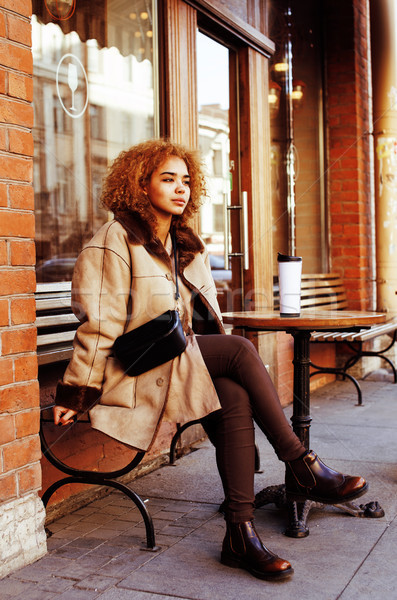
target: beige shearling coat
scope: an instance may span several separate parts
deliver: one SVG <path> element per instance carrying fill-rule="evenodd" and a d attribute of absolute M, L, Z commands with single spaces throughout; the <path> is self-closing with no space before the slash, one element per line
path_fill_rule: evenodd
<path fill-rule="evenodd" d="M 118 336 L 139 326 L 168 310 L 175 308 L 175 288 L 170 257 L 159 240 L 153 237 L 150 227 L 136 212 L 118 213 L 114 220 L 104 225 L 82 251 L 76 263 L 72 284 L 72 308 L 81 323 L 75 335 L 73 355 L 62 380 L 57 387 L 56 404 L 82 412 L 89 411 L 92 426 L 114 438 L 138 449 L 146 450 L 150 447 L 162 419 L 173 420 L 181 423 L 200 418 L 220 408 L 219 400 L 193 334 L 224 333 L 207 251 L 200 239 L 190 228 L 176 228 L 180 279 L 191 290 L 193 301 L 193 329 L 187 328 L 187 347 L 181 356 L 136 377 L 126 375 L 120 363 L 112 354 L 113 342 Z"/>

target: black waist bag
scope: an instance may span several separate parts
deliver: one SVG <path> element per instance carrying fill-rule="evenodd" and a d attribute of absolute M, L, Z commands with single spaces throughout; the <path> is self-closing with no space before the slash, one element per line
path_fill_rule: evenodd
<path fill-rule="evenodd" d="M 185 350 L 187 342 L 183 330 L 178 311 L 174 310 L 169 310 L 158 317 L 131 331 L 118 337 L 115 342 L 113 348 L 114 354 L 122 364 L 127 374 L 131 376 L 135 376 L 152 369 L 178 356 Z"/>
<path fill-rule="evenodd" d="M 169 310 L 156 318 L 129 332 L 118 337 L 115 341 L 113 348 L 114 355 L 119 359 L 128 375 L 135 376 L 148 371 L 180 355 L 185 349 L 187 344 L 179 314 L 177 310 Z M 175 300 L 178 301 L 179 297 L 177 252 L 175 235 L 172 236 L 175 270 Z"/>

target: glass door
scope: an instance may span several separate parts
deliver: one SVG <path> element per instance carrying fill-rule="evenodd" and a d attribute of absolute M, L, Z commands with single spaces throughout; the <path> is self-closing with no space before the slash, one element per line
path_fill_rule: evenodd
<path fill-rule="evenodd" d="M 198 32 L 197 43 L 197 73 L 199 136 L 199 145 L 205 165 L 209 194 L 201 209 L 200 218 L 200 233 L 209 249 L 212 272 L 218 291 L 218 299 L 222 312 L 242 309 L 242 282 L 243 256 L 240 247 L 240 231 L 243 226 L 243 210 L 240 201 L 240 189 L 238 139 L 237 55 L 234 50 L 223 45 L 203 33 Z"/>

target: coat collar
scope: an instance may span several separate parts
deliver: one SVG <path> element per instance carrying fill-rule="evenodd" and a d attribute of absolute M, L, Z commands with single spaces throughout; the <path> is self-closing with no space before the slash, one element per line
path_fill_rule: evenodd
<path fill-rule="evenodd" d="M 120 211 L 115 214 L 115 219 L 124 227 L 127 232 L 129 240 L 133 245 L 143 245 L 148 252 L 162 259 L 168 264 L 170 264 L 170 258 L 163 245 L 154 233 L 149 223 L 138 213 L 134 211 Z M 176 222 L 174 226 L 178 251 L 179 270 L 182 272 L 193 260 L 195 255 L 204 251 L 204 246 L 198 235 L 189 226 L 183 226 Z"/>

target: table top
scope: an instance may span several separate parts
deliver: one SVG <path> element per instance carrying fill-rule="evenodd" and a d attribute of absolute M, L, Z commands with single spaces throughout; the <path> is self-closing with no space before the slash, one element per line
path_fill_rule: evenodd
<path fill-rule="evenodd" d="M 225 324 L 231 324 L 237 327 L 242 327 L 263 330 L 306 330 L 310 331 L 345 330 L 349 330 L 355 328 L 359 329 L 371 326 L 375 324 L 386 322 L 386 314 L 360 311 L 303 309 L 299 317 L 281 317 L 278 311 L 240 311 L 223 313 L 222 317 Z"/>

